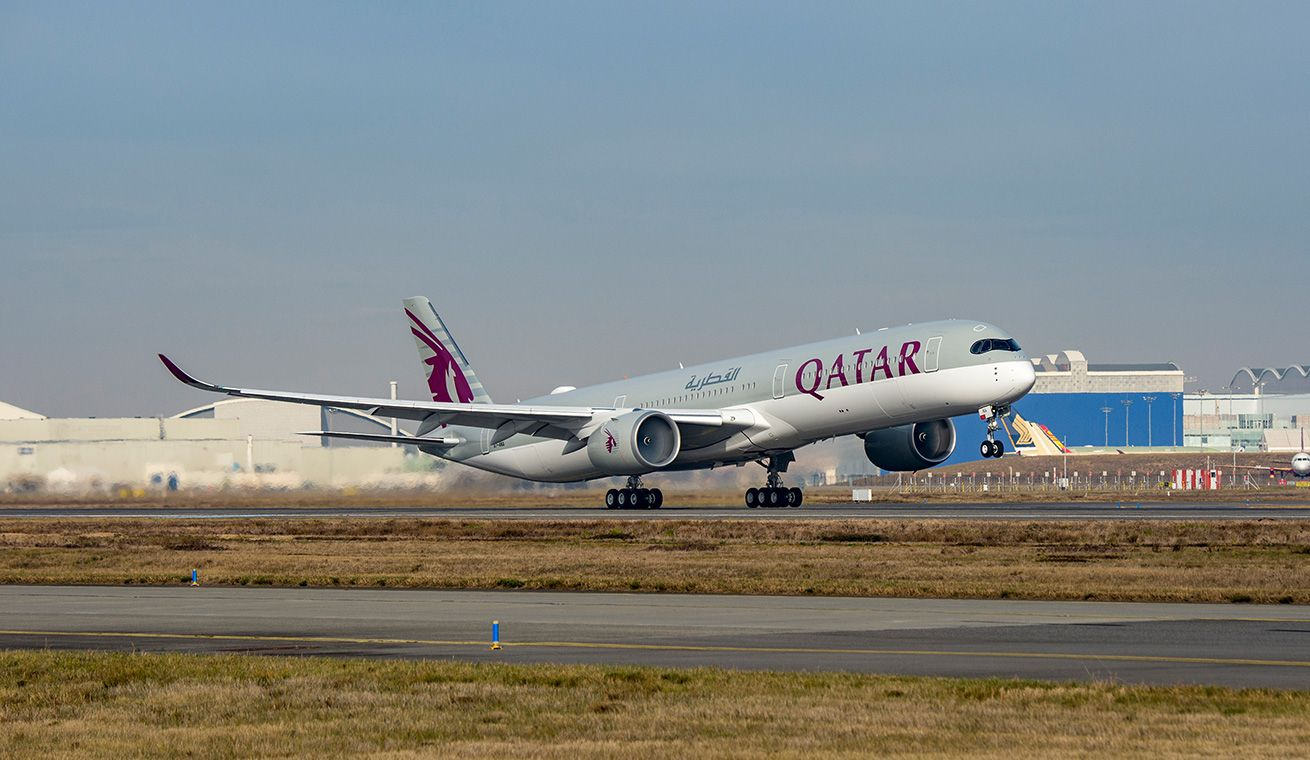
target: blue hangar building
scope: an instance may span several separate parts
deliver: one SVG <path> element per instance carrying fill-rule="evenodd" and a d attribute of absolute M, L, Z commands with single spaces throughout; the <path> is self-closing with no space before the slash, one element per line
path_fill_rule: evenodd
<path fill-rule="evenodd" d="M 1058 453 L 1061 447 L 1075 450 L 1087 447 L 1117 449 L 1132 447 L 1169 447 L 1182 445 L 1184 371 L 1174 363 L 1089 363 L 1081 351 L 1067 350 L 1031 359 L 1037 376 L 1033 391 L 1014 405 L 1015 416 L 1001 433 L 1009 452 L 1017 447 L 1025 453 Z M 978 445 L 986 436 L 985 424 L 975 415 L 955 418 L 958 446 L 946 465 L 980 460 Z"/>

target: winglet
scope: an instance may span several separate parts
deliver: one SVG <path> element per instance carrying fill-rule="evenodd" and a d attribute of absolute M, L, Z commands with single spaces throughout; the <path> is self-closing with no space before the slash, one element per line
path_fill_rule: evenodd
<path fill-rule="evenodd" d="M 200 381 L 187 373 L 167 357 L 162 354 L 158 354 L 158 357 L 174 377 L 181 382 L 190 386 L 206 390 L 215 391 L 223 391 L 220 387 Z"/>

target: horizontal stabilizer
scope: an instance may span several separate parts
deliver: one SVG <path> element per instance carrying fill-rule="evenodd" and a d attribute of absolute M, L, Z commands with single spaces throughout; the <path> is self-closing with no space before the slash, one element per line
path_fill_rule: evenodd
<path fill-rule="evenodd" d="M 404 445 L 451 447 L 463 442 L 461 438 L 453 437 L 436 438 L 405 435 L 397 435 L 345 432 L 322 431 L 300 432 L 301 435 L 321 437 L 349 439 L 385 443 L 396 443 Z"/>

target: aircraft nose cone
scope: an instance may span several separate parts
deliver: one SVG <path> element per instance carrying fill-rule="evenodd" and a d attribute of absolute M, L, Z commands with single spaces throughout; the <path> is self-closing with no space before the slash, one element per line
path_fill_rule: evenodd
<path fill-rule="evenodd" d="M 1031 362 L 1026 360 L 1019 362 L 1014 362 L 1012 367 L 1013 379 L 1013 391 L 1016 398 L 1020 397 L 1028 393 L 1032 389 L 1035 384 L 1035 370 Z"/>

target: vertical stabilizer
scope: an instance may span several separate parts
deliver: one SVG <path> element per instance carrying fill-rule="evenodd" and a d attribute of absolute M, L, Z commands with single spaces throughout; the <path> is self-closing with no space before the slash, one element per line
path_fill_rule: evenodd
<path fill-rule="evenodd" d="M 411 297 L 403 301 L 409 327 L 414 335 L 433 401 L 452 403 L 492 403 L 490 398 L 467 359 L 427 297 Z"/>

